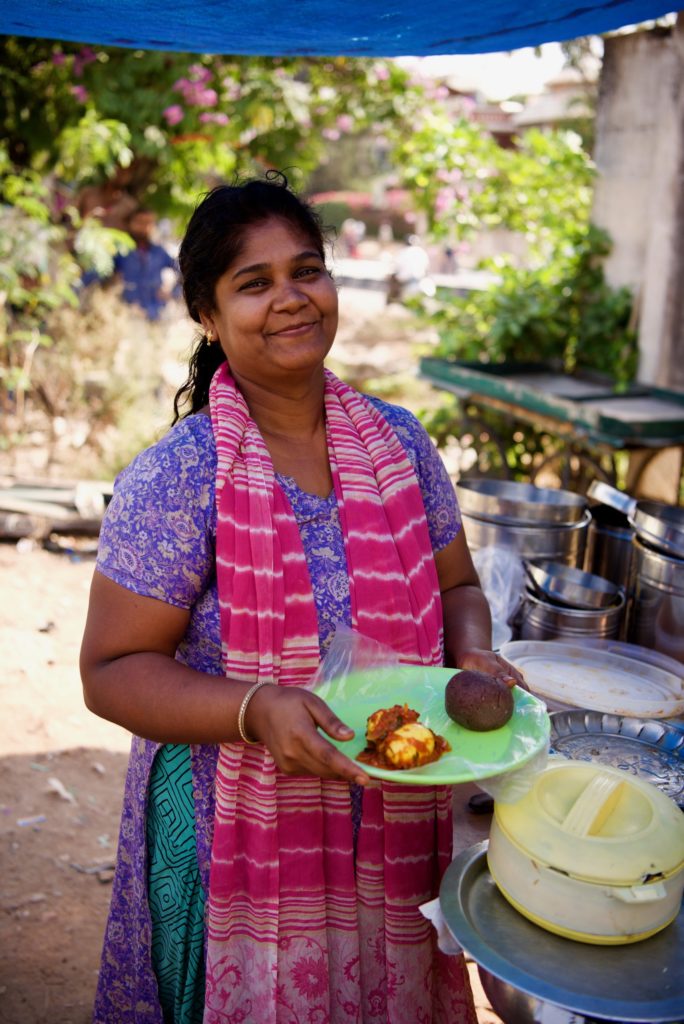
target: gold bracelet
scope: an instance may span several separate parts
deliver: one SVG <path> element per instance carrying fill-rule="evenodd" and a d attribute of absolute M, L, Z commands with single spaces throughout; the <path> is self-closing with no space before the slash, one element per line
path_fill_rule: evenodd
<path fill-rule="evenodd" d="M 243 699 L 238 713 L 237 724 L 239 735 L 244 743 L 252 745 L 256 744 L 260 741 L 251 740 L 246 734 L 244 721 L 249 702 L 256 692 L 264 685 L 271 685 L 269 681 L 263 680 L 256 683 L 248 690 Z"/>

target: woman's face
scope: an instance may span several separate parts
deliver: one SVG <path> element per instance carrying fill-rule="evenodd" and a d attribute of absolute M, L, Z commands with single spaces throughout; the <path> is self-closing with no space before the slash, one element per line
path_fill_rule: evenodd
<path fill-rule="evenodd" d="M 285 220 L 273 218 L 247 229 L 240 255 L 218 280 L 215 291 L 215 310 L 202 318 L 203 327 L 212 331 L 225 353 L 234 376 L 259 383 L 282 382 L 289 374 L 299 377 L 321 366 L 334 340 L 338 318 L 337 292 L 321 258 L 308 236 Z"/>

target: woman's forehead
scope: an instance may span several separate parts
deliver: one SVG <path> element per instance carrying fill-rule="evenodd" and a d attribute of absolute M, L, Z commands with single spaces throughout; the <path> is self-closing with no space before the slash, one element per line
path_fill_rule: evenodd
<path fill-rule="evenodd" d="M 318 245 L 308 232 L 301 227 L 281 217 L 273 216 L 249 226 L 243 232 L 240 249 L 239 258 L 244 258 L 246 253 L 258 250 L 269 252 L 275 245 L 294 250 L 313 249 L 318 252 Z"/>

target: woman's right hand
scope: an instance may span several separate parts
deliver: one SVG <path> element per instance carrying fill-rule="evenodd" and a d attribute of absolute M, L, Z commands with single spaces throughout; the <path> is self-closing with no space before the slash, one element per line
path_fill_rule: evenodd
<path fill-rule="evenodd" d="M 248 736 L 262 743 L 268 748 L 280 770 L 287 775 L 312 775 L 328 779 L 335 778 L 362 785 L 369 783 L 369 776 L 356 764 L 325 739 L 319 732 L 319 728 L 336 740 L 354 740 L 354 731 L 340 720 L 323 700 L 313 693 L 298 687 L 269 686 L 262 686 L 250 700 L 245 717 L 245 730 Z"/>

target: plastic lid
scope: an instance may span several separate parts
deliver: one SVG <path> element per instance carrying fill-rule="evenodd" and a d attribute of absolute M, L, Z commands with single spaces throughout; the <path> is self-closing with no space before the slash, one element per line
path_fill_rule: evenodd
<path fill-rule="evenodd" d="M 591 645 L 565 640 L 545 641 L 519 640 L 504 644 L 500 650 L 501 655 L 521 671 L 531 692 L 544 699 L 559 702 L 566 706 L 642 718 L 673 718 L 684 714 L 684 667 L 676 674 L 657 665 L 635 660 L 610 650 L 598 649 Z"/>
<path fill-rule="evenodd" d="M 684 866 L 684 816 L 675 802 L 654 786 L 620 769 L 584 762 L 555 761 L 552 757 L 546 769 L 537 776 L 527 794 L 515 804 L 494 804 L 497 823 L 513 842 L 533 859 L 547 866 L 584 880 L 615 885 L 634 885 L 656 876 L 668 877 Z"/>

